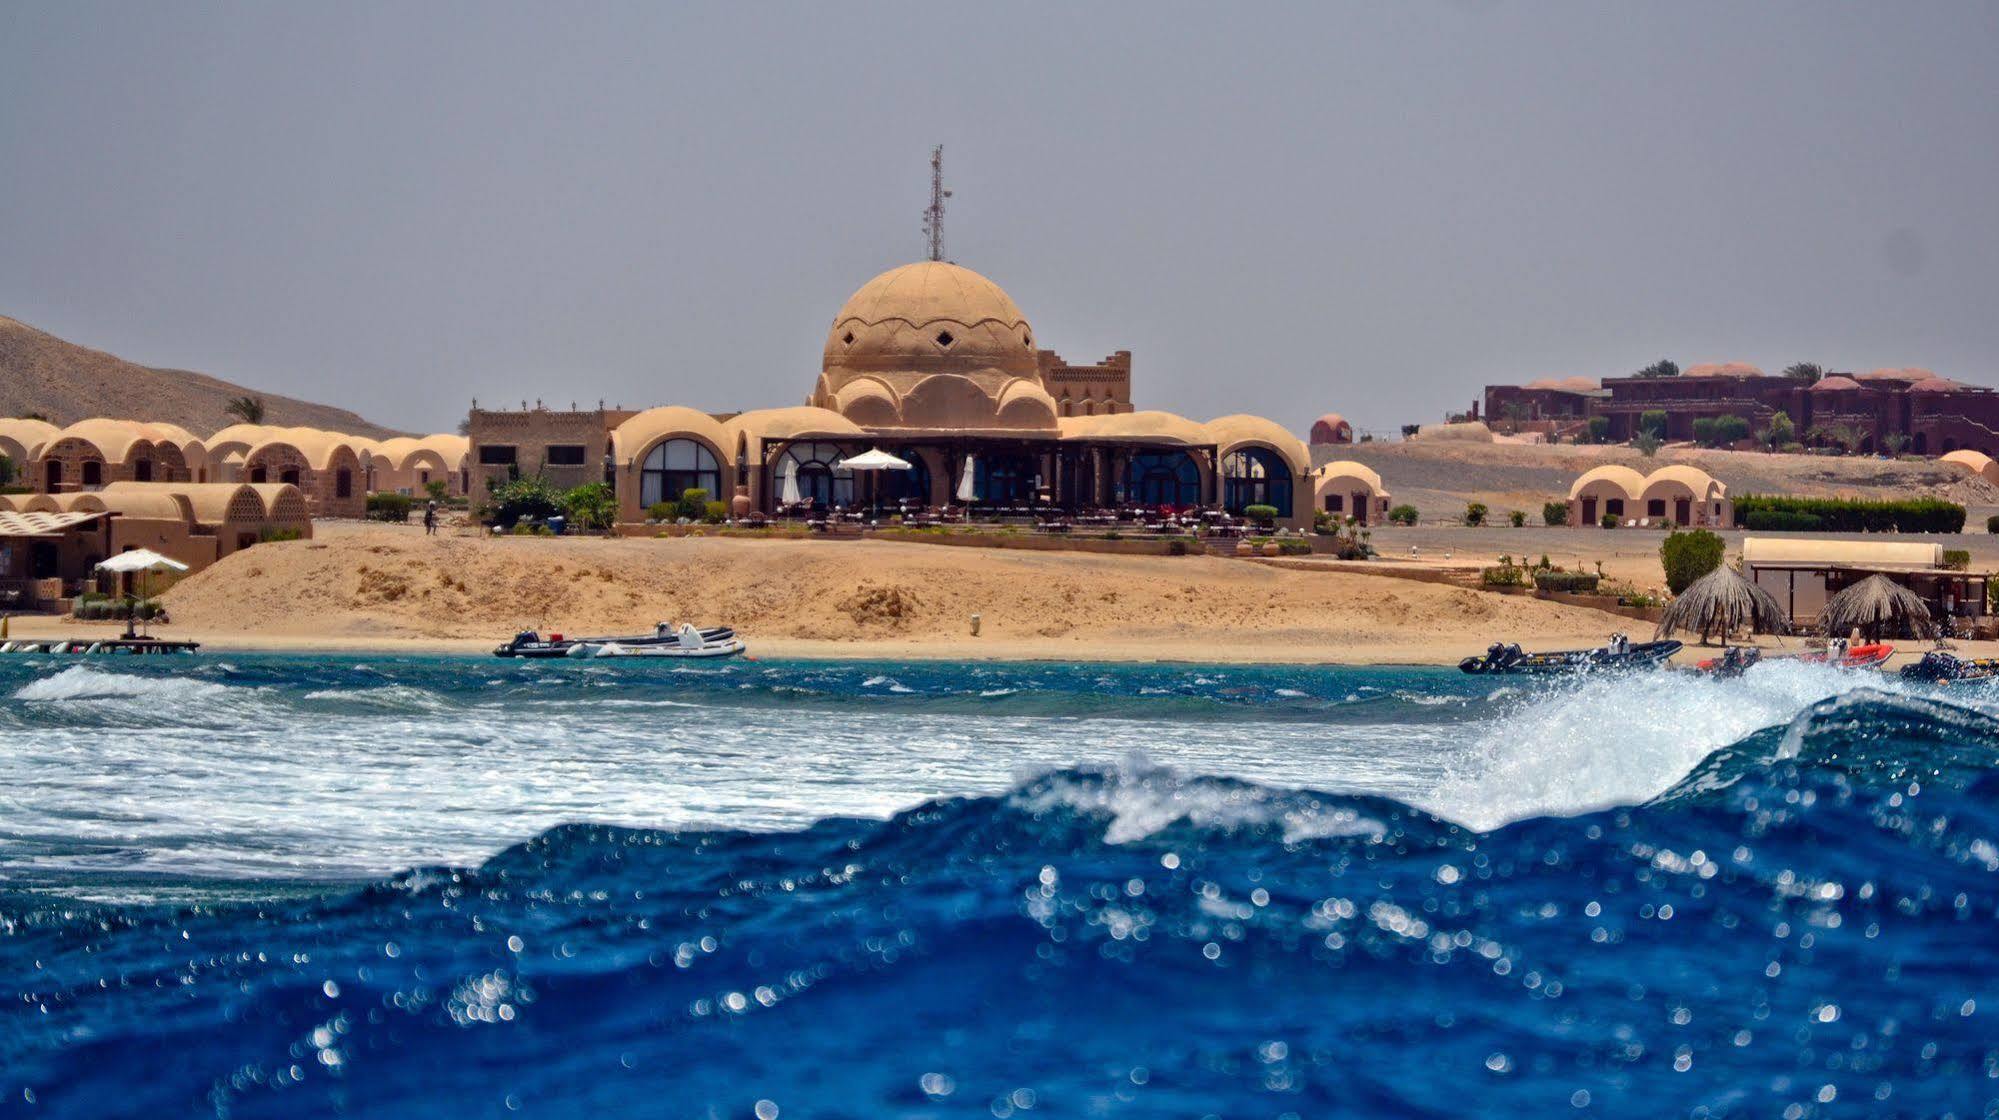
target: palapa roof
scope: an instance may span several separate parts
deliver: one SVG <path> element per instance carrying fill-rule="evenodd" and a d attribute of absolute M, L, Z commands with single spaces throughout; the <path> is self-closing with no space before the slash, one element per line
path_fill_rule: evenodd
<path fill-rule="evenodd" d="M 1818 617 L 1819 627 L 1829 635 L 1845 634 L 1855 629 L 1870 633 L 1885 630 L 1895 634 L 1905 632 L 1919 638 L 1931 636 L 1935 630 L 1928 605 L 1919 596 L 1882 574 L 1875 574 L 1839 592 L 1828 601 Z"/>
<path fill-rule="evenodd" d="M 1782 633 L 1787 627 L 1785 609 L 1771 594 L 1728 565 L 1724 564 L 1691 584 L 1665 608 L 1656 632 L 1661 638 L 1677 631 L 1706 635 L 1717 631 L 1725 638 L 1730 633 L 1746 627 L 1753 632 Z"/>

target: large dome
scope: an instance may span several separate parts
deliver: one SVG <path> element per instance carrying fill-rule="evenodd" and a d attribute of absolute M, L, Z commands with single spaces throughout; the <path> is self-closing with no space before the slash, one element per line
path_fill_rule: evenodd
<path fill-rule="evenodd" d="M 1052 404 L 1044 425 L 1038 408 L 1016 405 L 1003 411 L 1002 402 L 1043 396 L 1033 331 L 1018 307 L 999 286 L 977 272 L 947 262 L 926 261 L 905 265 L 874 277 L 850 296 L 835 317 L 827 337 L 822 373 L 811 403 L 838 410 L 866 402 L 855 420 L 869 427 L 942 426 L 977 428 L 1053 427 Z M 907 406 L 914 397 L 925 403 L 913 413 Z M 890 416 L 901 416 L 901 423 L 886 423 Z"/>

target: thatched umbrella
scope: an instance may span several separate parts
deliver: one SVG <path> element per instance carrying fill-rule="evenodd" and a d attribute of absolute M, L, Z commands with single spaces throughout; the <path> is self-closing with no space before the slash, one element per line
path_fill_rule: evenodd
<path fill-rule="evenodd" d="M 1729 566 L 1722 565 L 1690 585 L 1665 608 L 1656 636 L 1663 638 L 1677 630 L 1699 633 L 1704 645 L 1710 632 L 1719 631 L 1725 647 L 1730 633 L 1745 626 L 1752 632 L 1784 633 L 1787 621 L 1784 609 L 1772 595 Z"/>
<path fill-rule="evenodd" d="M 1819 616 L 1819 625 L 1828 636 L 1844 635 L 1857 628 L 1866 638 L 1873 639 L 1885 632 L 1895 636 L 1904 633 L 1917 638 L 1930 638 L 1937 632 L 1928 606 L 1918 595 L 1882 574 L 1876 574 L 1839 592 L 1829 600 Z"/>

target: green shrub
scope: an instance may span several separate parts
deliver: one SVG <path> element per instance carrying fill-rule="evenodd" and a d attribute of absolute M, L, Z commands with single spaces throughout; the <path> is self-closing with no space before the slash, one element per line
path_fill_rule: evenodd
<path fill-rule="evenodd" d="M 1469 502 L 1466 507 L 1462 520 L 1465 525 L 1475 527 L 1483 525 L 1489 511 L 1487 506 L 1483 503 L 1477 502 Z"/>
<path fill-rule="evenodd" d="M 540 476 L 511 478 L 494 484 L 489 489 L 488 504 L 482 515 L 488 523 L 505 528 L 512 528 L 524 520 L 541 520 L 564 513 L 563 495 Z"/>
<path fill-rule="evenodd" d="M 1745 419 L 1737 415 L 1729 414 L 1716 418 L 1714 433 L 1715 442 L 1719 446 L 1731 446 L 1747 438 L 1750 432 L 1750 423 Z"/>
<path fill-rule="evenodd" d="M 408 521 L 413 502 L 412 498 L 397 493 L 384 492 L 368 494 L 365 503 L 365 515 L 367 519 L 393 523 L 404 523 Z"/>
<path fill-rule="evenodd" d="M 647 514 L 648 518 L 655 521 L 668 522 L 676 520 L 680 513 L 680 507 L 678 502 L 667 502 L 663 501 L 655 503 L 648 507 Z"/>
<path fill-rule="evenodd" d="M 1963 506 L 1930 497 L 1874 501 L 1849 499 L 1746 495 L 1735 501 L 1735 524 L 1750 528 L 1779 528 L 1775 525 L 1755 525 L 1751 518 L 1763 513 L 1806 515 L 1819 521 L 1813 528 L 1834 532 L 1957 533 L 1963 530 L 1966 514 Z"/>
<path fill-rule="evenodd" d="M 297 528 L 279 528 L 265 527 L 259 531 L 259 543 L 267 543 L 293 541 L 304 539 L 304 534 L 302 530 Z"/>
<path fill-rule="evenodd" d="M 1637 427 L 1639 434 L 1648 434 L 1663 440 L 1666 433 L 1669 416 L 1665 410 L 1644 410 L 1640 415 Z"/>
<path fill-rule="evenodd" d="M 1526 587 L 1532 584 L 1526 569 L 1509 562 L 1481 569 L 1481 584 L 1490 587 Z"/>
<path fill-rule="evenodd" d="M 1278 540 L 1280 555 L 1310 555 L 1313 551 L 1310 542 L 1303 539 L 1286 537 Z"/>
<path fill-rule="evenodd" d="M 702 520 L 709 524 L 721 524 L 727 520 L 729 509 L 728 504 L 722 501 L 716 500 L 707 502 L 704 506 Z"/>
<path fill-rule="evenodd" d="M 693 521 L 699 521 L 705 516 L 706 506 L 710 496 L 707 490 L 702 488 L 691 488 L 683 491 L 679 503 L 678 516 Z"/>
<path fill-rule="evenodd" d="M 611 529 L 617 518 L 617 500 L 615 492 L 609 484 L 600 481 L 585 484 L 567 491 L 562 497 L 562 505 L 572 527 L 585 530 L 600 531 Z"/>
<path fill-rule="evenodd" d="M 1587 442 L 1599 444 L 1606 442 L 1609 434 L 1609 421 L 1607 417 L 1601 416 L 1593 416 L 1587 420 Z"/>
<path fill-rule="evenodd" d="M 432 480 L 422 485 L 429 499 L 442 504 L 448 500 L 448 483 L 443 480 Z"/>
<path fill-rule="evenodd" d="M 1701 446 L 1706 447 L 1715 446 L 1717 441 L 1716 432 L 1716 418 L 1710 417 L 1698 417 L 1691 423 L 1691 430 L 1694 441 Z"/>
<path fill-rule="evenodd" d="M 1970 565 L 1971 555 L 1968 550 L 1948 549 L 1943 551 L 1943 566 L 1948 569 L 1958 571 L 1967 571 Z"/>
<path fill-rule="evenodd" d="M 1403 504 L 1394 507 L 1387 513 L 1387 519 L 1392 523 L 1407 526 L 1413 526 L 1418 522 L 1419 516 L 1418 510 L 1413 505 Z"/>
<path fill-rule="evenodd" d="M 1550 501 L 1543 504 L 1543 516 L 1544 524 L 1548 526 L 1563 526 L 1567 524 L 1569 511 L 1567 503 L 1562 501 Z"/>
<path fill-rule="evenodd" d="M 1514 528 L 1524 527 L 1526 519 L 1526 514 L 1522 511 L 1514 510 L 1509 512 L 1508 516 L 1509 524 Z"/>
<path fill-rule="evenodd" d="M 1594 593 L 1598 588 L 1601 578 L 1596 572 L 1538 570 L 1533 573 L 1533 582 L 1537 589 L 1549 592 Z"/>
<path fill-rule="evenodd" d="M 1606 512 L 1599 519 L 1600 526 L 1605 529 L 1614 529 L 1618 528 L 1620 523 L 1618 515 Z"/>
<path fill-rule="evenodd" d="M 1988 534 L 1999 534 L 1999 515 L 1992 515 L 1987 518 L 1986 526 Z"/>
<path fill-rule="evenodd" d="M 1753 531 L 1797 531 L 1801 532 L 1818 531 L 1823 528 L 1823 519 L 1811 514 L 1773 511 L 1754 511 L 1745 518 L 1739 520 L 1744 528 Z"/>
<path fill-rule="evenodd" d="M 1718 535 L 1705 529 L 1673 530 L 1662 541 L 1660 553 L 1668 587 L 1675 595 L 1680 594 L 1697 579 L 1713 571 L 1721 565 L 1725 551 L 1725 543 Z"/>
<path fill-rule="evenodd" d="M 1279 515 L 1279 510 L 1274 506 L 1263 504 L 1253 504 L 1245 507 L 1242 513 L 1246 518 L 1267 525 L 1274 521 Z"/>

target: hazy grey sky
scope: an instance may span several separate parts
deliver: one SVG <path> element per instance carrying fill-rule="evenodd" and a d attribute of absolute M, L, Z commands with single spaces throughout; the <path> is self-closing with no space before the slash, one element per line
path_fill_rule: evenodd
<path fill-rule="evenodd" d="M 715 410 L 798 403 L 812 386 L 827 323 L 850 291 L 879 270 L 920 257 L 929 146 L 947 145 L 949 256 L 1007 287 L 1047 343 L 1075 361 L 1133 349 L 1138 403 L 1195 415 L 1255 410 L 1299 429 L 1330 408 L 1378 430 L 1465 405 L 1487 381 L 1622 373 L 1657 358 L 1925 366 L 1963 380 L 1998 382 L 1999 4 L 1484 3 L 1263 6 L 904 4 L 63 4 L 0 2 L 0 312 L 148 364 L 179 365 L 345 406 L 399 427 L 449 428 L 472 399 L 682 403 Z"/>

